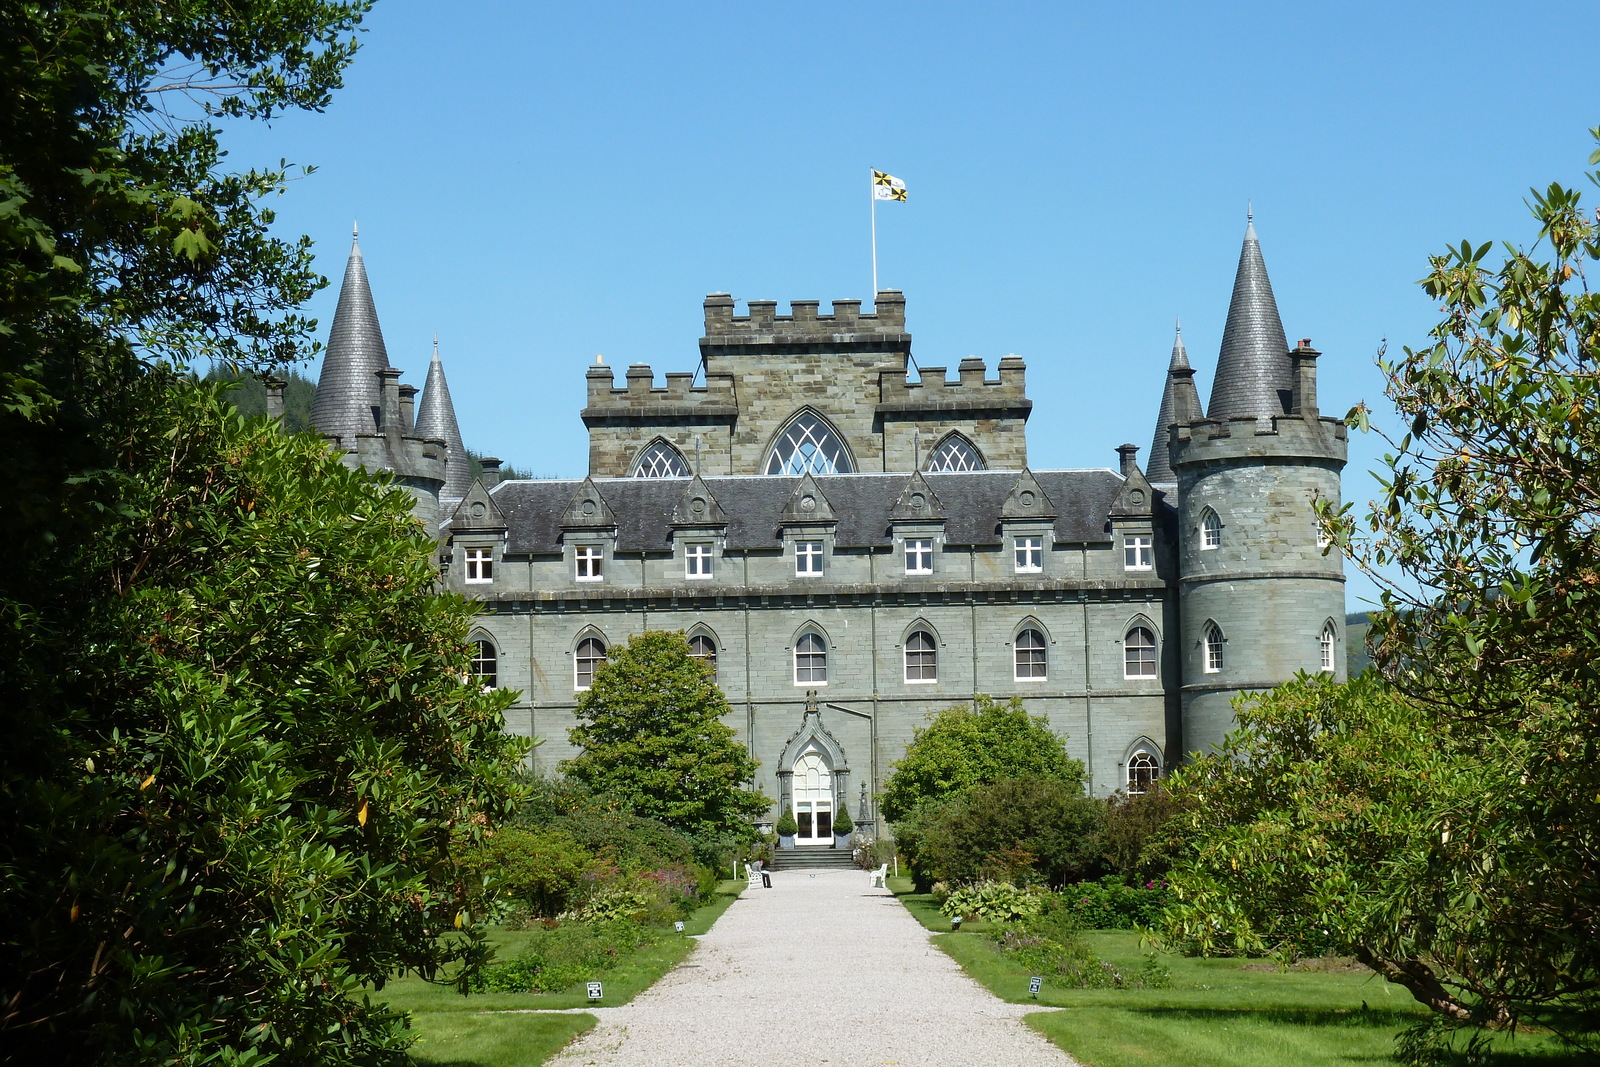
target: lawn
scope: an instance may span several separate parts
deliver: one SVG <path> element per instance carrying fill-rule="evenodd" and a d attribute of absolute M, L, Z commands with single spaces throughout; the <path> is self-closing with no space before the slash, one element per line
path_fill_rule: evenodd
<path fill-rule="evenodd" d="M 1394 1063 L 1395 1034 L 1427 1016 L 1405 991 L 1354 965 L 1315 961 L 1286 972 L 1259 960 L 1189 958 L 1164 951 L 1156 955 L 1172 976 L 1171 988 L 1139 990 L 1053 988 L 1047 981 L 1036 999 L 1028 995 L 1029 974 L 1000 954 L 981 924 L 968 924 L 957 934 L 926 895 L 911 895 L 908 880 L 892 887 L 914 916 L 935 934 L 934 942 L 1002 1000 L 1062 1009 L 1031 1014 L 1026 1021 L 1088 1067 L 1273 1067 L 1320 1067 Z M 1577 1067 L 1595 1062 L 1564 1051 L 1544 1035 L 1520 1034 L 1481 1062 L 1486 1067 Z M 1137 934 L 1125 931 L 1093 931 L 1085 939 L 1095 954 L 1125 972 L 1139 969 L 1146 951 Z"/>
<path fill-rule="evenodd" d="M 483 993 L 464 996 L 452 989 L 409 976 L 391 982 L 377 995 L 395 1009 L 409 1012 L 418 1038 L 411 1055 L 418 1067 L 535 1067 L 597 1023 L 595 1016 L 581 1012 L 554 1014 L 550 1010 L 625 1004 L 676 965 L 693 948 L 693 936 L 705 933 L 745 886 L 744 880 L 721 882 L 714 896 L 686 920 L 683 934 L 668 930 L 658 944 L 617 961 L 606 974 L 595 976 L 603 982 L 604 998 L 589 1002 L 583 981 L 553 994 Z M 516 956 L 532 937 L 527 932 L 495 930 L 490 934 L 499 959 Z"/>

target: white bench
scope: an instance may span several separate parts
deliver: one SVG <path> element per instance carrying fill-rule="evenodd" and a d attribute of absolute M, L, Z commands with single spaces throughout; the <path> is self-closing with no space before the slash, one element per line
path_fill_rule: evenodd
<path fill-rule="evenodd" d="M 888 864 L 886 863 L 871 872 L 871 887 L 881 887 L 886 888 L 886 880 L 888 868 Z"/>
<path fill-rule="evenodd" d="M 744 864 L 747 876 L 747 888 L 754 888 L 760 886 L 760 874 L 750 863 Z"/>

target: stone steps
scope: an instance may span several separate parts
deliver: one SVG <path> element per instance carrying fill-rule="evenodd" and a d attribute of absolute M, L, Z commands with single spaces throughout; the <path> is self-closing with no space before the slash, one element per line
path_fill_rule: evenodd
<path fill-rule="evenodd" d="M 850 849 L 836 849 L 830 846 L 802 846 L 791 849 L 776 849 L 771 869 L 775 871 L 789 871 L 807 869 L 856 869 Z"/>

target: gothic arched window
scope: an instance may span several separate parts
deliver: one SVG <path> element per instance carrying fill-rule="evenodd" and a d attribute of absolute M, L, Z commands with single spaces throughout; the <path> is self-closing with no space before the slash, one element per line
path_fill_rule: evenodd
<path fill-rule="evenodd" d="M 905 682 L 937 682 L 937 647 L 931 634 L 921 628 L 911 633 L 905 641 L 904 650 L 905 667 L 904 674 Z"/>
<path fill-rule="evenodd" d="M 1320 671 L 1330 673 L 1335 671 L 1336 634 L 1333 623 L 1329 621 L 1323 629 L 1320 638 Z"/>
<path fill-rule="evenodd" d="M 1153 632 L 1148 626 L 1136 625 L 1128 630 L 1124 639 L 1125 669 L 1125 678 L 1153 678 L 1157 676 L 1156 642 Z"/>
<path fill-rule="evenodd" d="M 632 476 L 644 478 L 663 478 L 688 477 L 690 473 L 684 457 L 676 448 L 664 441 L 658 440 L 651 444 L 640 453 L 634 465 Z"/>
<path fill-rule="evenodd" d="M 821 417 L 806 410 L 794 417 L 782 430 L 775 441 L 765 469 L 766 475 L 831 474 L 852 472 L 853 468 L 848 452 L 837 435 Z"/>
<path fill-rule="evenodd" d="M 929 455 L 925 470 L 929 472 L 947 472 L 974 471 L 986 469 L 983 459 L 974 446 L 964 438 L 957 434 L 950 434 Z"/>
<path fill-rule="evenodd" d="M 815 685 L 827 683 L 827 646 L 825 641 L 818 633 L 808 632 L 801 635 L 794 648 L 794 681 L 796 685 Z"/>
<path fill-rule="evenodd" d="M 1142 750 L 1135 753 L 1129 760 L 1127 767 L 1127 793 L 1132 794 L 1142 794 L 1150 791 L 1160 777 L 1161 769 L 1159 761 L 1151 754 Z"/>
<path fill-rule="evenodd" d="M 1223 657 L 1225 637 L 1215 622 L 1208 622 L 1205 627 L 1204 634 L 1205 655 L 1204 670 L 1208 673 L 1220 672 L 1223 668 L 1224 661 Z"/>
<path fill-rule="evenodd" d="M 1014 679 L 1019 680 L 1035 680 L 1047 678 L 1047 650 L 1044 636 L 1038 629 L 1028 628 L 1018 632 L 1014 642 Z"/>
<path fill-rule="evenodd" d="M 497 652 L 495 647 L 490 641 L 481 639 L 472 642 L 471 672 L 484 687 L 493 688 L 497 686 Z"/>
<path fill-rule="evenodd" d="M 606 659 L 607 649 L 603 641 L 593 637 L 588 637 L 579 642 L 575 650 L 574 665 L 575 689 L 586 690 L 591 687 L 596 670 Z"/>
<path fill-rule="evenodd" d="M 690 655 L 706 664 L 712 671 L 713 681 L 716 681 L 717 657 L 717 650 L 715 642 L 711 637 L 701 634 L 697 634 L 689 638 Z"/>
<path fill-rule="evenodd" d="M 1216 549 L 1220 547 L 1222 534 L 1222 525 L 1219 517 L 1213 509 L 1207 506 L 1202 513 L 1200 529 L 1200 548 L 1204 550 Z"/>

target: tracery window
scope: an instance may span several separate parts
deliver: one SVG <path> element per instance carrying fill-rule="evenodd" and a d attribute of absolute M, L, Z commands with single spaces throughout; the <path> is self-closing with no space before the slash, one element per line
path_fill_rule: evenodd
<path fill-rule="evenodd" d="M 1150 628 L 1142 625 L 1138 625 L 1129 629 L 1124 639 L 1125 671 L 1125 678 L 1153 678 L 1157 676 L 1157 664 L 1155 636 Z"/>
<path fill-rule="evenodd" d="M 675 448 L 664 441 L 658 440 L 649 445 L 639 456 L 635 464 L 632 476 L 644 478 L 663 478 L 688 477 L 690 473 L 683 455 Z"/>
<path fill-rule="evenodd" d="M 838 436 L 820 417 L 810 412 L 802 412 L 790 421 L 779 434 L 765 469 L 766 475 L 781 475 L 850 473 L 853 469 L 849 456 Z"/>
<path fill-rule="evenodd" d="M 1208 507 L 1202 512 L 1200 548 L 1206 550 L 1216 549 L 1220 547 L 1222 532 L 1222 527 L 1220 519 L 1214 510 Z"/>
<path fill-rule="evenodd" d="M 985 470 L 985 465 L 981 456 L 970 442 L 957 435 L 951 435 L 938 445 L 929 455 L 927 464 L 925 469 L 929 472 L 953 472 Z"/>
<path fill-rule="evenodd" d="M 794 680 L 796 685 L 807 684 L 827 684 L 827 647 L 823 637 L 813 632 L 807 632 L 800 637 L 796 644 L 794 652 Z"/>
<path fill-rule="evenodd" d="M 1132 794 L 1141 794 L 1149 792 L 1160 778 L 1161 768 L 1159 761 L 1150 753 L 1140 750 L 1129 759 L 1127 767 L 1127 793 Z"/>
<path fill-rule="evenodd" d="M 582 639 L 578 644 L 574 656 L 574 667 L 575 689 L 586 690 L 590 688 L 599 665 L 605 661 L 607 649 L 603 641 L 593 637 Z"/>
<path fill-rule="evenodd" d="M 712 671 L 713 681 L 716 681 L 717 657 L 717 650 L 715 642 L 711 637 L 697 634 L 689 638 L 690 655 L 706 664 Z"/>
<path fill-rule="evenodd" d="M 493 688 L 497 686 L 497 652 L 493 644 L 487 640 L 477 640 L 472 643 L 471 673 L 484 687 Z"/>
<path fill-rule="evenodd" d="M 1320 636 L 1320 671 L 1332 673 L 1335 669 L 1336 635 L 1333 624 L 1329 622 L 1325 626 Z"/>
<path fill-rule="evenodd" d="M 1223 654 L 1225 637 L 1215 622 L 1207 622 L 1204 632 L 1205 654 L 1205 672 L 1210 673 L 1220 672 L 1223 668 Z"/>
<path fill-rule="evenodd" d="M 934 639 L 928 632 L 920 629 L 913 632 L 907 637 L 904 647 L 905 669 L 905 681 L 909 683 L 916 682 L 937 682 L 937 651 Z"/>
<path fill-rule="evenodd" d="M 1015 663 L 1014 679 L 1019 680 L 1038 680 L 1047 678 L 1047 653 L 1045 639 L 1041 632 L 1031 627 L 1018 632 L 1014 643 Z"/>

